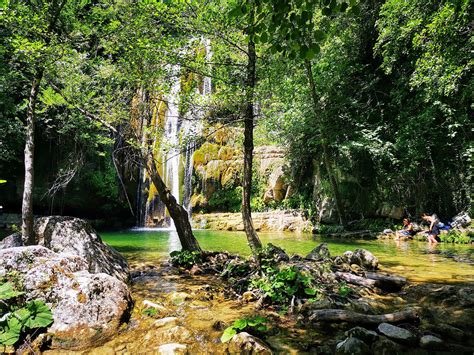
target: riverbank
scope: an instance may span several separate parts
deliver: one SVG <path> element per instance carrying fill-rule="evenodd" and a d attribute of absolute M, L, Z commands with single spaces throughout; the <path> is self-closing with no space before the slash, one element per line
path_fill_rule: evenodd
<path fill-rule="evenodd" d="M 305 232 L 309 233 L 314 228 L 308 218 L 307 214 L 302 211 L 294 210 L 275 210 L 266 212 L 253 212 L 252 217 L 254 226 L 257 231 L 275 231 L 298 232 L 300 233 Z M 195 228 L 228 231 L 243 231 L 244 227 L 241 213 L 227 213 L 193 214 L 192 219 L 194 229 Z"/>

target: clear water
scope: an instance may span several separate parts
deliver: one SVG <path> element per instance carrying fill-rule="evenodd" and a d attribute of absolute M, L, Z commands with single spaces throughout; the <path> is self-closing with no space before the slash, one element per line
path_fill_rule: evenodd
<path fill-rule="evenodd" d="M 310 235 L 276 232 L 258 233 L 263 243 L 272 243 L 283 248 L 290 254 L 306 255 L 316 246 L 322 242 L 327 242 L 332 255 L 342 254 L 344 251 L 359 248 L 367 249 L 379 258 L 382 270 L 401 275 L 415 282 L 463 283 L 474 282 L 474 246 L 441 244 L 431 248 L 427 243 L 411 241 L 403 242 L 396 242 L 392 240 L 361 240 L 331 239 Z M 125 255 L 131 264 L 138 263 L 159 263 L 168 257 L 171 251 L 180 249 L 180 244 L 176 232 L 169 230 L 158 230 L 148 229 L 101 233 L 104 241 Z M 251 253 L 243 232 L 235 232 L 196 230 L 195 234 L 202 248 L 206 250 L 225 251 L 247 256 Z M 457 262 L 450 258 L 446 257 L 445 253 L 454 254 L 472 262 Z"/>

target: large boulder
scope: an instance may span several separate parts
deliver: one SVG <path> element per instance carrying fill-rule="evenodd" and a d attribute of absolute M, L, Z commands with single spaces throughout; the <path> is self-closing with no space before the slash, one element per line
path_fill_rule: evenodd
<path fill-rule="evenodd" d="M 14 272 L 16 278 L 20 278 L 27 301 L 37 299 L 43 301 L 51 308 L 54 322 L 48 330 L 51 340 L 51 348 L 79 350 L 98 345 L 110 339 L 118 330 L 121 324 L 128 319 L 132 305 L 132 299 L 127 285 L 116 278 L 104 273 L 92 274 L 88 271 L 88 262 L 80 256 L 67 254 L 58 254 L 53 251 L 42 246 L 29 246 L 27 247 L 17 247 L 0 250 L 0 277 L 8 277 Z"/>
<path fill-rule="evenodd" d="M 361 340 L 355 337 L 350 337 L 341 342 L 337 344 L 336 349 L 336 354 L 346 355 L 360 355 L 371 354 L 371 351 L 367 344 Z"/>
<path fill-rule="evenodd" d="M 325 260 L 330 258 L 330 252 L 328 248 L 327 243 L 322 243 L 313 249 L 305 258 L 305 259 L 315 261 L 320 261 Z"/>
<path fill-rule="evenodd" d="M 89 272 L 94 273 L 105 273 L 115 277 L 122 281 L 127 282 L 130 280 L 129 268 L 126 260 L 122 255 L 109 246 L 103 243 L 100 237 L 87 221 L 78 218 L 63 216 L 51 216 L 36 219 L 34 226 L 35 237 L 38 245 L 43 246 L 57 253 L 66 253 L 79 256 L 85 259 L 87 263 Z M 0 249 L 23 246 L 26 241 L 19 238 L 18 233 L 4 239 L 0 244 Z"/>

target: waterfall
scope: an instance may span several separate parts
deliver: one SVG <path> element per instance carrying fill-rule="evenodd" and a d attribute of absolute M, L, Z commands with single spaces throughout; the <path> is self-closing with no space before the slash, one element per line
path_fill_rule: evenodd
<path fill-rule="evenodd" d="M 160 168 L 163 180 L 177 201 L 182 204 L 191 217 L 191 197 L 193 193 L 192 185 L 193 167 L 194 163 L 193 156 L 197 146 L 196 138 L 200 137 L 203 128 L 201 120 L 204 118 L 208 101 L 212 88 L 212 84 L 210 76 L 204 76 L 196 89 L 196 108 L 180 116 L 179 107 L 181 88 L 181 69 L 178 64 L 168 67 L 172 77 L 171 87 L 166 99 L 166 111 L 163 111 L 161 121 L 155 117 L 149 122 L 142 122 L 139 127 L 142 135 L 142 143 L 146 142 L 146 135 L 153 134 L 154 140 L 153 145 L 157 160 L 160 160 L 162 164 Z M 174 224 L 172 219 L 166 216 L 166 210 L 164 205 L 156 194 L 144 168 L 140 168 L 138 187 L 137 208 L 139 215 L 138 226 L 169 226 L 174 229 Z M 205 51 L 205 59 L 208 64 L 212 56 L 209 39 L 200 39 Z M 180 150 L 183 145 L 186 147 L 183 155 Z M 150 128 L 150 123 L 155 125 Z M 180 186 L 181 182 L 185 186 Z"/>

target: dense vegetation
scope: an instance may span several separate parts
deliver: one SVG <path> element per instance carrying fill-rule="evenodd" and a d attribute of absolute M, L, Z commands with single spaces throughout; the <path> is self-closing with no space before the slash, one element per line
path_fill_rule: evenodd
<path fill-rule="evenodd" d="M 140 146 L 132 110 L 136 97 L 143 97 L 139 111 L 151 112 L 154 98 L 170 91 L 174 66 L 180 64 L 179 75 L 186 84 L 180 99 L 180 113 L 191 112 L 201 105 L 194 91 L 205 75 L 213 78 L 213 92 L 204 121 L 241 127 L 246 108 L 248 43 L 250 37 L 256 49 L 255 101 L 257 108 L 255 142 L 276 143 L 287 148 L 290 159 L 289 173 L 296 192 L 286 206 L 313 210 L 319 198 L 340 193 L 340 212 L 354 220 L 369 215 L 382 203 L 401 206 L 412 214 L 431 209 L 447 216 L 471 207 L 473 89 L 472 62 L 472 2 L 468 0 L 398 0 L 351 2 L 298 0 L 288 1 L 162 2 L 158 1 L 130 2 L 93 1 L 65 2 L 54 0 L 40 3 L 7 1 L 6 10 L 1 12 L 0 113 L 0 178 L 8 181 L 0 186 L 0 200 L 8 212 L 19 211 L 22 186 L 25 125 L 33 82 L 40 80 L 36 109 L 36 181 L 33 197 L 36 213 L 64 213 L 93 217 L 128 217 L 133 224 L 138 170 L 137 156 L 124 148 Z M 241 190 L 221 193 L 225 209 L 238 210 Z M 210 64 L 203 55 L 201 38 L 210 38 L 213 56 Z M 261 209 L 263 205 L 254 197 L 251 207 Z M 198 145 L 204 139 L 194 137 Z M 112 134 L 107 125 L 116 128 Z"/>

